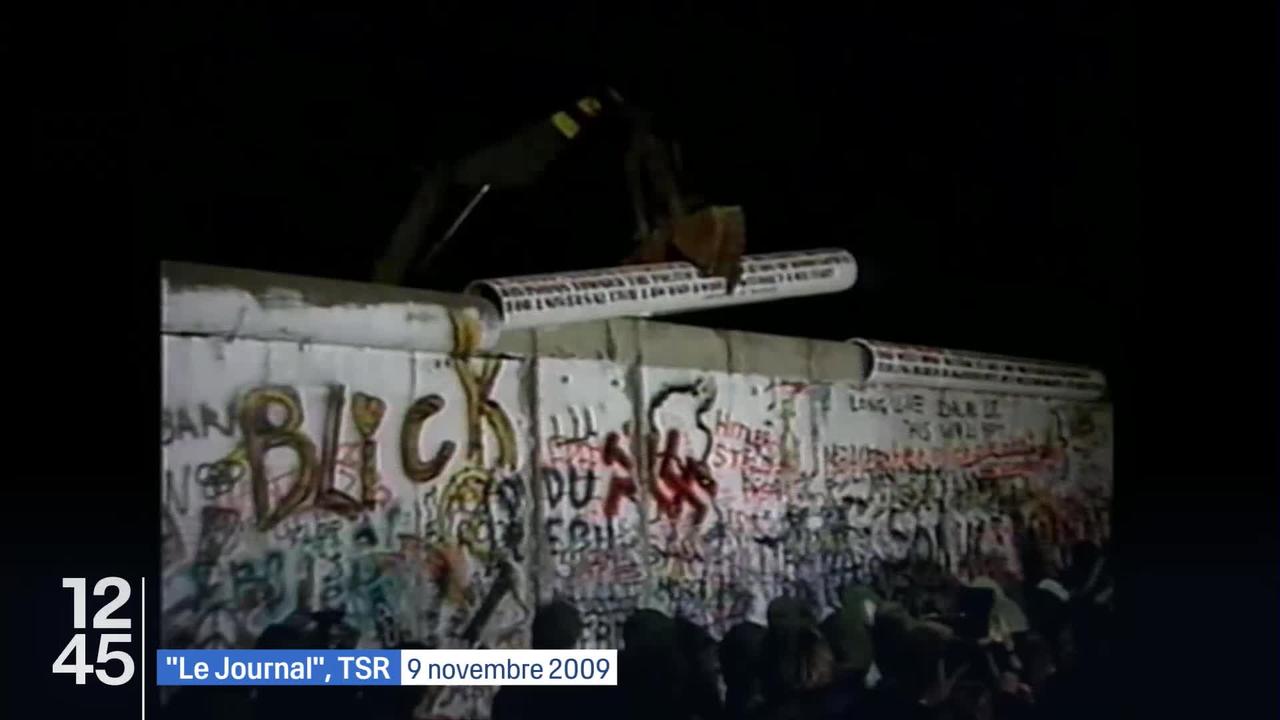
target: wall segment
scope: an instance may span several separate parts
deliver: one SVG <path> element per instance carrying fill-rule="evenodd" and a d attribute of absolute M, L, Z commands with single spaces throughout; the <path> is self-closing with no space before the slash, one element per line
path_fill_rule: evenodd
<path fill-rule="evenodd" d="M 685 614 L 719 632 L 741 619 L 761 619 L 766 601 L 781 593 L 801 594 L 826 611 L 843 582 L 898 582 L 903 566 L 939 566 L 964 577 L 1023 573 L 1030 545 L 1050 561 L 1074 540 L 1107 538 L 1111 488 L 1111 412 L 1106 402 L 910 385 L 864 385 L 866 355 L 857 345 L 721 331 L 636 320 L 616 320 L 502 333 L 487 351 L 465 357 L 421 345 L 445 339 L 453 296 L 440 297 L 427 334 L 391 326 L 357 335 L 359 317 L 382 323 L 413 293 L 391 295 L 314 303 L 295 293 L 287 320 L 244 337 L 201 318 L 196 304 L 182 318 L 166 315 L 162 420 L 163 640 L 167 647 L 251 646 L 266 626 L 320 610 L 341 611 L 347 631 L 367 647 L 417 640 L 436 647 L 521 646 L 536 604 L 558 595 L 573 600 L 586 616 L 585 644 L 618 647 L 621 621 L 638 606 Z M 451 717 L 484 717 L 490 697 L 486 688 L 454 688 L 432 694 L 421 711 Z M 263 297 L 235 272 L 203 278 L 204 302 Z"/>

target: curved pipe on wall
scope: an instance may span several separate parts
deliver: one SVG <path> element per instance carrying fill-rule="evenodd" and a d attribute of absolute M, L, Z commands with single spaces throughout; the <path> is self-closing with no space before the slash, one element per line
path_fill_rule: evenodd
<path fill-rule="evenodd" d="M 856 338 L 849 341 L 861 348 L 864 354 L 864 384 L 885 385 L 908 385 L 949 389 L 1019 394 L 1082 400 L 1100 399 L 1107 392 L 1104 373 L 1086 367 L 1045 361 L 947 349 L 898 344 Z"/>
<path fill-rule="evenodd" d="M 854 286 L 858 268 L 852 254 L 840 248 L 743 256 L 741 280 L 731 293 L 727 293 L 724 277 L 702 277 L 691 263 L 678 262 L 479 280 L 468 285 L 464 293 L 483 298 L 497 308 L 504 328 L 515 329 L 626 317 L 645 317 L 805 296 L 840 292 Z"/>

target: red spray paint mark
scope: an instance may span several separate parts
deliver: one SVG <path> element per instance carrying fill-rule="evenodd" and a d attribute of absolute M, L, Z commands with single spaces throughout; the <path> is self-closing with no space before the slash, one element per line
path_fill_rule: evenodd
<path fill-rule="evenodd" d="M 637 487 L 632 476 L 633 462 L 622 445 L 620 433 L 611 432 L 607 435 L 601 458 L 607 467 L 612 468 L 616 466 L 620 471 L 616 471 L 612 474 L 604 506 L 605 516 L 611 518 L 617 516 L 623 497 L 636 501 Z"/>
<path fill-rule="evenodd" d="M 663 450 L 654 453 L 656 467 L 651 488 L 659 512 L 674 520 L 679 518 L 686 504 L 692 508 L 694 523 L 701 522 L 708 510 L 708 504 L 700 495 L 715 497 L 717 487 L 711 473 L 704 462 L 692 456 L 680 457 L 680 433 L 672 429 L 667 433 Z M 601 455 L 604 465 L 613 470 L 603 508 L 606 517 L 617 517 L 623 498 L 636 502 L 638 488 L 633 476 L 634 462 L 627 452 L 619 432 L 610 432 L 607 437 Z"/>
<path fill-rule="evenodd" d="M 670 519 L 678 519 L 686 502 L 692 507 L 694 523 L 700 523 L 707 513 L 707 505 L 694 490 L 698 488 L 713 498 L 716 492 L 716 484 L 709 470 L 703 462 L 691 456 L 680 459 L 680 433 L 674 429 L 667 432 L 665 446 L 657 458 L 657 468 L 652 489 L 658 509 Z"/>

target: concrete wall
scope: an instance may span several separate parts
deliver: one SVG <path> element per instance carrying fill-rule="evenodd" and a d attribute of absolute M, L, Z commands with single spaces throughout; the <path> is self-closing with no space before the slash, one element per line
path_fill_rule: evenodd
<path fill-rule="evenodd" d="M 638 606 L 686 614 L 720 632 L 739 619 L 761 619 L 766 601 L 782 592 L 804 595 L 825 611 L 844 582 L 878 580 L 904 560 L 927 559 L 963 576 L 1021 573 L 1015 542 L 1032 527 L 1051 554 L 1076 539 L 1107 536 L 1111 481 L 1111 414 L 1107 404 L 898 386 L 861 386 L 863 355 L 852 345 L 625 320 L 504 333 L 492 350 L 466 358 L 421 348 L 449 335 L 449 312 L 418 315 L 419 333 L 394 326 L 386 307 L 405 303 L 402 296 L 310 302 L 301 291 L 289 295 L 289 317 L 273 316 L 260 305 L 296 280 L 276 277 L 270 293 L 231 274 L 202 279 L 200 303 L 237 302 L 260 316 L 251 338 L 201 322 L 187 285 L 166 287 L 164 423 L 162 642 L 167 646 L 250 646 L 267 625 L 310 610 L 339 609 L 363 645 L 382 646 L 413 639 L 444 647 L 523 645 L 535 605 L 557 595 L 573 600 L 585 615 L 584 643 L 617 648 L 621 621 Z M 421 711 L 452 717 L 484 717 L 490 696 L 487 688 L 449 688 L 429 696 Z M 384 325 L 372 345 L 360 315 Z"/>

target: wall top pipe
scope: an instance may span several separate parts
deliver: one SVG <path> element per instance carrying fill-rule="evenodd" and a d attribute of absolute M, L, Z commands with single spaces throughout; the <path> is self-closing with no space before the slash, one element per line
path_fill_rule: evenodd
<path fill-rule="evenodd" d="M 1105 376 L 1099 371 L 1082 366 L 958 350 L 926 347 L 855 338 L 848 341 L 864 350 L 864 384 L 889 385 L 908 385 L 941 388 L 1044 396 L 1086 400 L 1102 398 L 1107 390 Z"/>
<path fill-rule="evenodd" d="M 336 344 L 391 349 L 443 352 L 489 349 L 496 342 L 500 332 L 498 311 L 480 297 L 185 263 L 165 262 L 162 266 L 162 332 Z"/>
<path fill-rule="evenodd" d="M 515 329 L 626 317 L 644 317 L 842 291 L 852 287 L 857 278 L 857 266 L 852 254 L 840 249 L 816 250 L 743 256 L 741 279 L 731 294 L 726 292 L 725 278 L 701 276 L 692 264 L 681 262 L 629 266 L 574 272 L 544 274 L 480 280 L 468 285 L 466 292 L 486 299 L 498 309 L 505 328 Z"/>

